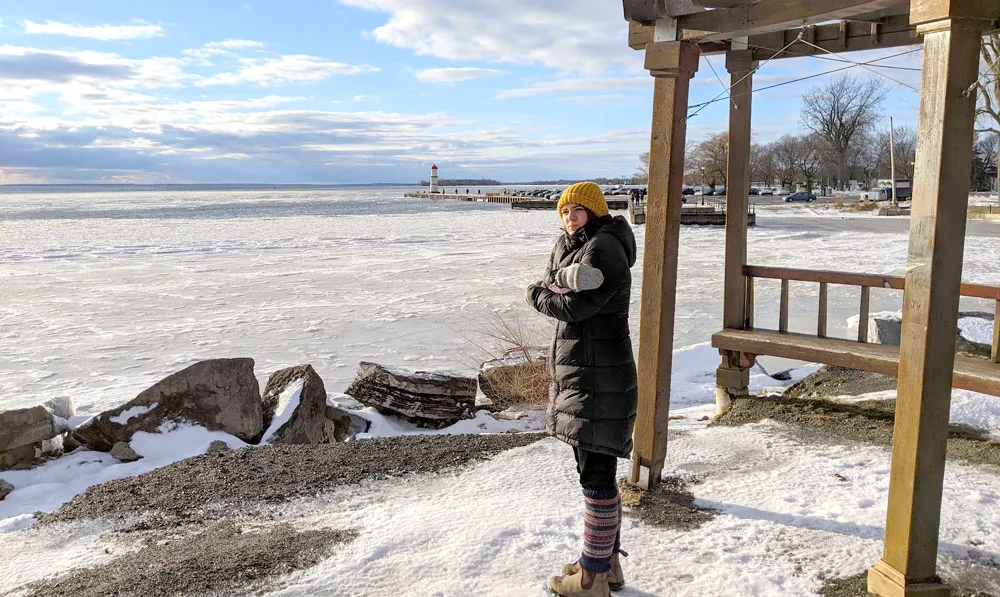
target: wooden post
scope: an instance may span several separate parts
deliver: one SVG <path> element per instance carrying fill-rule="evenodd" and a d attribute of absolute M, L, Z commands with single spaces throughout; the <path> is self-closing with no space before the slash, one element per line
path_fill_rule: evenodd
<path fill-rule="evenodd" d="M 883 556 L 868 572 L 868 590 L 884 597 L 945 597 L 951 592 L 935 576 L 958 308 L 960 293 L 973 134 L 975 94 L 963 95 L 977 77 L 981 34 L 999 13 L 995 0 L 911 0 L 910 19 L 924 37 L 924 54 L 908 258 L 905 283 L 899 371 L 885 540 Z"/>
<path fill-rule="evenodd" d="M 751 111 L 752 71 L 756 66 L 752 50 L 744 49 L 729 50 L 726 55 L 726 67 L 731 77 L 729 121 L 729 144 L 726 185 L 726 231 L 724 284 L 723 329 L 744 329 L 752 326 L 752 299 L 748 294 L 748 280 L 744 274 L 747 257 L 747 228 L 750 179 L 749 163 L 751 140 Z M 716 413 L 724 412 L 729 406 L 732 397 L 748 395 L 749 369 L 732 369 L 733 359 L 723 353 L 723 362 L 717 370 Z M 741 43 L 733 41 L 733 47 Z"/>
<path fill-rule="evenodd" d="M 698 47 L 683 41 L 658 41 L 646 45 L 645 65 L 655 79 L 648 184 L 647 214 L 641 306 L 638 370 L 639 400 L 634 436 L 633 465 L 629 481 L 644 489 L 653 489 L 659 482 L 666 456 L 675 309 L 678 250 L 685 148 L 687 106 L 690 80 L 698 69 Z"/>
<path fill-rule="evenodd" d="M 781 283 L 779 309 L 779 323 L 778 330 L 783 333 L 788 331 L 789 303 L 789 287 L 790 281 L 782 278 Z"/>
<path fill-rule="evenodd" d="M 860 306 L 858 328 L 858 342 L 867 344 L 870 308 L 870 287 L 862 285 L 861 290 Z"/>
<path fill-rule="evenodd" d="M 827 336 L 828 310 L 828 283 L 822 281 L 819 286 L 818 307 L 817 336 L 822 338 Z"/>

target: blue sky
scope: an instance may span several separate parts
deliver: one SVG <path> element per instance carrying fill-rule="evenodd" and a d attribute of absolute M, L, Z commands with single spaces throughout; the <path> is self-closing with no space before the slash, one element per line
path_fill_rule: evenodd
<path fill-rule="evenodd" d="M 631 175 L 648 145 L 653 79 L 642 69 L 642 54 L 627 47 L 627 29 L 619 0 L 376 0 L 190 1 L 150 2 L 91 0 L 19 2 L 0 0 L 0 183 L 95 182 L 177 183 L 196 182 L 326 183 L 417 182 L 436 161 L 444 178 L 495 178 L 503 181 Z M 754 94 L 754 136 L 761 143 L 799 129 L 799 97 L 822 77 Z M 841 65 L 804 57 L 765 64 L 754 80 L 756 88 L 818 73 Z M 724 89 L 707 62 L 727 81 L 723 57 L 704 58 L 691 89 L 691 104 L 713 99 Z M 727 104 L 721 100 L 690 118 L 688 135 L 691 142 L 726 128 Z M 914 122 L 918 96 L 894 85 L 887 94 L 886 112 L 903 125 Z M 879 64 L 920 67 L 920 51 Z M 893 70 L 890 74 L 919 88 L 919 72 Z M 900 51 L 896 50 L 844 55 L 859 62 Z"/>

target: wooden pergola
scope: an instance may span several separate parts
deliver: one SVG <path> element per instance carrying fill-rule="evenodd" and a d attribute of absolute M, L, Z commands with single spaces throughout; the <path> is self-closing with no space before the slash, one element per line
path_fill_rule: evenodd
<path fill-rule="evenodd" d="M 645 52 L 645 67 L 655 79 L 652 121 L 639 356 L 639 411 L 635 428 L 632 483 L 649 490 L 659 482 L 666 457 L 682 186 L 689 84 L 698 68 L 700 54 L 723 54 L 731 77 L 723 329 L 712 338 L 723 359 L 717 371 L 717 403 L 724 410 L 732 397 L 748 394 L 749 369 L 758 355 L 776 355 L 891 374 L 899 377 L 885 543 L 882 557 L 868 572 L 869 591 L 884 596 L 946 596 L 950 590 L 935 576 L 951 387 L 955 386 L 1000 395 L 1000 325 L 996 326 L 992 362 L 955 357 L 955 335 L 960 295 L 996 300 L 1000 317 L 1000 288 L 961 283 L 972 150 L 976 94 L 968 92 L 977 78 L 982 33 L 998 26 L 1000 0 L 623 0 L 631 47 Z M 748 266 L 747 261 L 747 215 L 752 83 L 759 62 L 797 56 L 922 44 L 924 49 L 908 258 L 905 278 Z M 864 343 L 870 287 L 903 289 L 903 325 L 900 349 Z M 859 342 L 826 337 L 826 297 L 829 283 L 861 287 Z M 788 333 L 788 281 L 813 282 L 819 285 L 819 316 L 816 335 Z M 781 279 L 779 330 L 756 330 L 753 325 L 753 279 Z"/>

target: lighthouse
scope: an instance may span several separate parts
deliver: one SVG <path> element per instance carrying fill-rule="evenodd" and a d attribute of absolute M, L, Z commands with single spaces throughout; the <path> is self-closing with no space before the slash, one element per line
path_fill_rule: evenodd
<path fill-rule="evenodd" d="M 431 168 L 430 181 L 430 186 L 429 193 L 439 193 L 438 182 L 438 168 L 435 163 Z"/>

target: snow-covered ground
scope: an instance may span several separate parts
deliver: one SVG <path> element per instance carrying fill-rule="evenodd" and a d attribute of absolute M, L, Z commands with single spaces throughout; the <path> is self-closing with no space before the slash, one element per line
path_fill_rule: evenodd
<path fill-rule="evenodd" d="M 490 309 L 532 317 L 523 301 L 523 287 L 539 276 L 558 226 L 553 213 L 513 212 L 503 206 L 401 199 L 399 190 L 356 190 L 7 195 L 0 209 L 0 355 L 0 408 L 27 406 L 57 395 L 71 396 L 84 416 L 121 404 L 158 379 L 204 357 L 252 356 L 262 383 L 277 368 L 309 362 L 323 378 L 334 403 L 359 407 L 343 394 L 360 359 L 392 366 L 473 371 L 482 357 L 466 338 Z M 670 450 L 667 474 L 692 479 L 699 503 L 722 513 L 696 532 L 667 531 L 627 519 L 623 533 L 629 587 L 620 595 L 814 595 L 824 579 L 858 574 L 880 557 L 889 466 L 889 449 L 822 442 L 769 422 L 737 428 L 709 428 L 703 419 L 714 411 L 714 373 L 719 353 L 704 344 L 721 320 L 723 230 L 715 228 L 682 229 Z M 581 506 L 569 449 L 555 440 L 547 440 L 453 472 L 342 489 L 285 508 L 297 525 L 357 527 L 361 534 L 317 567 L 292 576 L 280 595 L 542 595 L 542 582 L 580 549 Z M 32 528 L 30 512 L 53 510 L 88 486 L 202 453 L 215 438 L 238 448 L 238 439 L 192 427 L 176 427 L 159 434 L 140 434 L 133 446 L 145 459 L 121 464 L 106 455 L 80 451 L 30 471 L 0 473 L 19 489 L 0 503 L 0 594 L 53 573 L 108 560 L 104 523 Z M 790 217 L 778 207 L 749 232 L 751 263 L 900 274 L 905 267 L 906 229 L 859 225 L 859 220 Z M 941 573 L 960 578 L 982 562 L 1000 563 L 1000 508 L 996 469 L 948 463 L 942 526 Z M 998 284 L 1000 237 L 971 235 L 966 240 L 965 280 Z M 1000 435 L 1000 399 L 955 391 L 951 418 Z M 443 432 L 472 433 L 539 428 L 538 412 L 520 421 L 497 421 L 484 412 Z M 848 336 L 847 318 L 857 313 L 857 289 L 832 288 L 830 333 Z M 792 284 L 793 330 L 815 327 L 815 287 Z M 778 285 L 758 282 L 757 320 L 763 328 L 776 323 Z M 370 435 L 395 435 L 422 431 L 362 408 L 373 424 Z M 877 289 L 872 294 L 872 311 L 900 309 L 901 293 Z M 641 260 L 635 269 L 632 329 L 637 340 Z M 754 370 L 753 389 L 788 386 Z M 1000 595 L 1000 580 L 985 579 L 981 590 Z M 993 306 L 974 301 L 962 307 L 991 311 Z"/>

